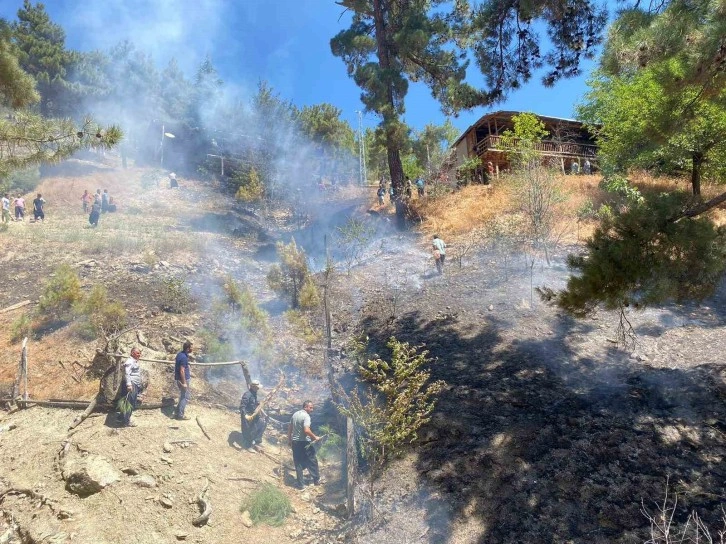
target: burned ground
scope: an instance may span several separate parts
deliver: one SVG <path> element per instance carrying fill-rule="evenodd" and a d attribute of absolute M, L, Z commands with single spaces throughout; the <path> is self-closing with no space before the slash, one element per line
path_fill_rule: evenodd
<path fill-rule="evenodd" d="M 726 472 L 723 467 L 726 444 L 724 372 L 721 359 L 724 347 L 723 291 L 703 308 L 675 307 L 631 315 L 640 343 L 634 352 L 621 351 L 613 342 L 616 317 L 603 312 L 585 320 L 572 320 L 537 300 L 529 307 L 529 273 L 523 270 L 503 272 L 501 255 L 483 254 L 461 271 L 451 267 L 444 277 L 419 276 L 423 283 L 402 298 L 396 318 L 381 313 L 374 293 L 362 311 L 361 330 L 368 334 L 372 351 L 383 354 L 389 336 L 425 347 L 433 359 L 432 378 L 448 382 L 429 425 L 423 430 L 410 458 L 397 461 L 380 483 L 376 498 L 385 508 L 361 542 L 372 542 L 386 534 L 402 540 L 415 538 L 434 543 L 575 542 L 645 542 L 649 525 L 641 510 L 641 500 L 653 511 L 654 501 L 663 501 L 667 487 L 680 498 L 676 521 L 681 522 L 695 509 L 711 527 L 720 527 Z M 537 284 L 562 284 L 561 266 L 540 271 Z M 388 260 L 394 272 L 402 263 L 395 254 Z"/>

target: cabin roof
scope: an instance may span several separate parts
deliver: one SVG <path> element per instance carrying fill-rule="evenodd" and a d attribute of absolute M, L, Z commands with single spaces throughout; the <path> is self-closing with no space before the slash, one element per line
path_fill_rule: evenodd
<path fill-rule="evenodd" d="M 456 147 L 465 137 L 470 131 L 474 130 L 486 120 L 499 117 L 509 119 L 524 112 L 519 111 L 499 110 L 500 111 L 491 112 L 484 115 L 464 131 L 454 143 L 452 147 Z M 573 124 L 573 125 L 582 126 L 582 122 L 573 119 L 548 116 L 534 113 L 541 121 L 560 122 L 565 122 Z"/>

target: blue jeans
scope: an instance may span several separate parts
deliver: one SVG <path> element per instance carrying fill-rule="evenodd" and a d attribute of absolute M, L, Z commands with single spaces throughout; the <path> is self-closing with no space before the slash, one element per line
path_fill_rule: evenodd
<path fill-rule="evenodd" d="M 176 417 L 183 417 L 185 414 L 185 409 L 190 397 L 189 384 L 190 386 L 190 380 L 187 380 L 186 384 L 186 388 L 183 388 L 181 382 L 177 380 L 176 382 L 180 392 L 179 400 L 176 408 L 175 413 Z"/>

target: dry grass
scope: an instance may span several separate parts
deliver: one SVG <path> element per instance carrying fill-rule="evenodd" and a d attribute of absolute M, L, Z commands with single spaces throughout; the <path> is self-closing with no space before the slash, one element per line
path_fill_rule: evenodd
<path fill-rule="evenodd" d="M 415 211 L 423 219 L 422 230 L 428 234 L 438 233 L 445 238 L 455 238 L 473 230 L 482 229 L 496 217 L 504 215 L 512 215 L 518 212 L 516 190 L 510 177 L 505 177 L 490 186 L 476 185 L 465 187 L 448 195 L 434 199 L 413 200 L 411 205 Z M 559 219 L 556 231 L 561 232 L 571 231 L 573 238 L 576 232 L 577 212 L 589 199 L 596 208 L 605 200 L 605 193 L 599 188 L 600 176 L 569 176 L 559 175 L 557 179 L 566 197 L 565 201 L 559 205 L 558 215 Z M 580 238 L 592 229 L 581 225 Z"/>

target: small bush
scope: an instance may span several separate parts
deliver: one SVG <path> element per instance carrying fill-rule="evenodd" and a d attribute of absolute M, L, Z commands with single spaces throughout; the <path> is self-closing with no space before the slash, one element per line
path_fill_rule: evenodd
<path fill-rule="evenodd" d="M 317 452 L 317 456 L 323 460 L 327 460 L 340 457 L 344 442 L 342 436 L 336 433 L 332 427 L 328 425 L 324 425 L 320 427 L 319 434 L 329 436 Z"/>
<path fill-rule="evenodd" d="M 272 266 L 267 277 L 268 284 L 272 290 L 283 296 L 288 296 L 293 310 L 303 306 L 303 295 L 306 308 L 311 308 L 319 304 L 319 298 L 317 294 L 317 288 L 312 281 L 305 252 L 292 240 L 288 245 L 281 242 L 277 243 L 277 251 L 281 261 L 279 265 Z"/>
<path fill-rule="evenodd" d="M 32 327 L 32 320 L 29 314 L 23 314 L 13 321 L 10 328 L 11 332 L 11 342 L 17 342 L 30 334 Z"/>
<path fill-rule="evenodd" d="M 261 200 L 264 195 L 264 186 L 256 169 L 253 166 L 247 173 L 237 172 L 232 177 L 233 182 L 239 186 L 234 197 L 244 202 L 255 202 Z"/>
<path fill-rule="evenodd" d="M 76 304 L 74 308 L 75 312 L 84 318 L 78 325 L 78 332 L 82 337 L 90 340 L 100 336 L 107 336 L 118 332 L 126 326 L 127 320 L 126 310 L 121 303 L 109 300 L 106 288 L 96 284 L 89 294 Z"/>
<path fill-rule="evenodd" d="M 269 329 L 268 314 L 258 306 L 257 302 L 253 294 L 247 285 L 243 283 L 236 283 L 233 278 L 228 276 L 225 281 L 223 286 L 228 298 L 229 303 L 235 312 L 239 312 L 242 327 L 253 332 L 269 333 Z"/>
<path fill-rule="evenodd" d="M 266 484 L 251 495 L 247 501 L 241 506 L 241 512 L 249 511 L 252 521 L 256 524 L 261 523 L 275 527 L 282 525 L 289 514 L 292 513 L 292 506 L 289 499 L 284 493 L 274 486 L 270 484 Z"/>
<path fill-rule="evenodd" d="M 314 329 L 307 315 L 298 310 L 290 310 L 284 313 L 286 318 L 293 329 L 293 332 L 300 338 L 309 344 L 314 344 L 320 341 L 323 332 Z"/>
<path fill-rule="evenodd" d="M 60 265 L 55 271 L 54 276 L 46 283 L 42 294 L 40 298 L 39 307 L 39 311 L 56 318 L 61 318 L 65 317 L 75 304 L 82 300 L 82 294 L 80 280 L 75 271 L 68 265 Z"/>

